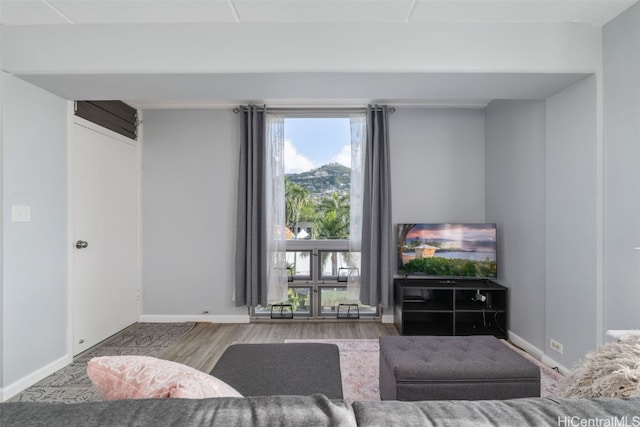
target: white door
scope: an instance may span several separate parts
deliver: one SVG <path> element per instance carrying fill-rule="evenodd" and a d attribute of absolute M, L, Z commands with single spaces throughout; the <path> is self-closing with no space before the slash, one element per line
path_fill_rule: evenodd
<path fill-rule="evenodd" d="M 136 321 L 138 317 L 138 182 L 137 174 L 138 152 L 135 142 L 75 117 L 70 153 L 70 166 L 72 259 L 70 276 L 72 292 L 73 354 L 78 354 Z"/>

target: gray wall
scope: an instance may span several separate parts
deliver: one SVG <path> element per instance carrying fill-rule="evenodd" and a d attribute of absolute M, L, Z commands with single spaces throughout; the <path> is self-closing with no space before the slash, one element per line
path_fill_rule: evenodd
<path fill-rule="evenodd" d="M 419 109 L 399 108 L 390 118 L 390 148 L 394 223 L 425 222 L 484 222 L 484 170 L 484 111 L 480 109 Z"/>
<path fill-rule="evenodd" d="M 510 302 L 509 329 L 521 338 L 541 350 L 545 345 L 545 321 L 544 316 L 545 294 L 545 224 L 545 101 L 492 101 L 485 110 L 486 221 L 498 223 L 498 281 L 509 288 Z"/>
<path fill-rule="evenodd" d="M 604 166 L 605 184 L 604 286 L 604 317 L 605 329 L 640 329 L 640 251 L 632 249 L 640 246 L 640 193 L 638 185 L 640 179 L 640 4 L 636 4 L 623 14 L 605 26 L 603 32 L 604 138 L 605 161 Z"/>
<path fill-rule="evenodd" d="M 576 361 L 597 345 L 598 315 L 602 308 L 598 306 L 598 246 L 598 212 L 600 195 L 597 191 L 600 178 L 597 174 L 599 158 L 597 139 L 596 77 L 594 76 L 575 84 L 547 100 L 545 163 L 546 167 L 545 200 L 545 254 L 546 276 L 545 300 L 546 340 L 545 352 L 556 361 L 568 368 Z M 549 348 L 549 337 L 564 345 L 564 354 L 557 353 Z"/>
<path fill-rule="evenodd" d="M 236 308 L 231 300 L 234 259 L 237 147 L 237 116 L 229 110 L 144 110 L 144 139 L 142 157 L 142 273 L 143 315 L 199 315 L 205 307 L 214 315 L 231 315 L 246 314 L 246 309 Z M 436 222 L 444 221 L 483 222 L 484 216 L 484 110 L 430 109 L 399 109 L 390 117 L 394 222 L 413 221 Z"/>
<path fill-rule="evenodd" d="M 144 140 L 142 149 L 141 230 L 142 236 L 141 263 L 142 315 L 200 315 L 205 308 L 213 315 L 230 315 L 247 314 L 247 309 L 235 308 L 232 298 L 234 270 L 236 191 L 238 157 L 237 140 L 237 116 L 230 110 L 147 110 L 143 111 Z"/>
<path fill-rule="evenodd" d="M 6 387 L 67 354 L 67 108 L 67 101 L 2 72 L 3 86 L 3 155 L 2 174 L 3 219 L 2 338 L 2 386 Z M 31 222 L 11 223 L 11 205 L 31 205 Z"/>
<path fill-rule="evenodd" d="M 4 138 L 3 119 L 3 108 L 5 101 L 3 94 L 4 94 L 4 72 L 2 72 L 2 59 L 0 54 L 0 223 L 4 220 L 3 212 L 4 210 L 3 175 L 4 166 L 3 153 Z M 3 317 L 0 312 L 0 401 L 3 401 L 3 372 L 4 368 L 3 357 L 3 338 L 4 326 Z M 0 311 L 2 308 L 4 303 L 3 294 L 3 265 L 4 261 L 3 248 L 3 227 L 0 227 Z"/>

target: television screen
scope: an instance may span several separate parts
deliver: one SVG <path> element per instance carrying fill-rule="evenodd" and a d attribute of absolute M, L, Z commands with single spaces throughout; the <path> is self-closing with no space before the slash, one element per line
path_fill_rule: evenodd
<path fill-rule="evenodd" d="M 496 239 L 497 233 L 495 224 L 469 224 L 454 223 L 450 224 L 398 224 L 398 273 L 404 275 L 422 275 L 448 277 L 497 278 L 497 264 L 496 260 L 497 248 Z"/>

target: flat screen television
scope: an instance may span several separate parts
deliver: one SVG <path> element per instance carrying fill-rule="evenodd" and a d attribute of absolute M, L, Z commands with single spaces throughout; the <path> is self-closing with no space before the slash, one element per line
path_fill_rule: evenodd
<path fill-rule="evenodd" d="M 457 278 L 497 278 L 497 232 L 496 225 L 487 223 L 477 224 L 452 223 L 446 224 L 428 224 L 398 224 L 398 274 L 405 275 L 420 275 Z"/>

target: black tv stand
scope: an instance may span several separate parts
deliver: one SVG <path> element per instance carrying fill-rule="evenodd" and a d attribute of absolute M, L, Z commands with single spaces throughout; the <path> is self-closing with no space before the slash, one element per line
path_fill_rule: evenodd
<path fill-rule="evenodd" d="M 394 290 L 395 300 L 394 323 L 401 335 L 493 335 L 499 338 L 507 338 L 508 298 L 506 287 L 486 279 L 427 279 L 402 277 L 394 280 Z"/>

